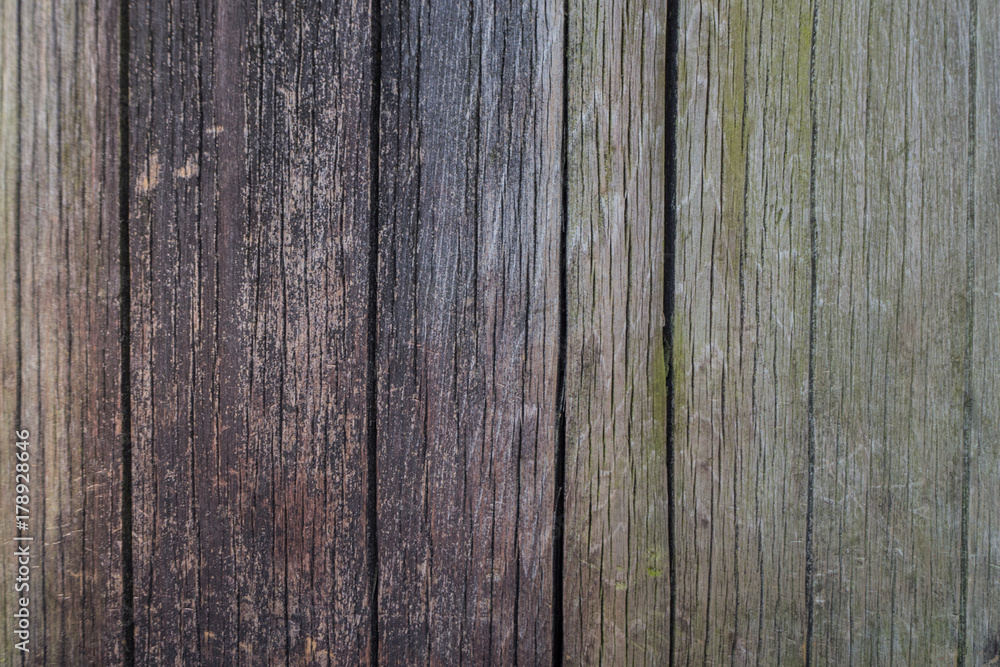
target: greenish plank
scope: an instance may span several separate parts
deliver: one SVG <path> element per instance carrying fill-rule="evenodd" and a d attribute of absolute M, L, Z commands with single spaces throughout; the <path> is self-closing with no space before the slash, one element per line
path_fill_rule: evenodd
<path fill-rule="evenodd" d="M 663 307 L 666 33 L 666 2 L 589 0 L 570 5 L 568 34 L 567 261 L 565 574 L 564 585 L 565 658 L 573 664 L 661 664 L 667 651 L 670 590 L 667 526 L 666 367 L 662 345 Z"/>
<path fill-rule="evenodd" d="M 804 661 L 808 614 L 805 588 L 808 475 L 808 414 L 810 255 L 809 190 L 810 141 L 809 76 L 812 17 L 808 3 L 789 8 L 776 1 L 684 3 L 680 19 L 676 295 L 673 354 L 676 381 L 674 444 L 677 590 L 675 664 L 799 664 Z"/>

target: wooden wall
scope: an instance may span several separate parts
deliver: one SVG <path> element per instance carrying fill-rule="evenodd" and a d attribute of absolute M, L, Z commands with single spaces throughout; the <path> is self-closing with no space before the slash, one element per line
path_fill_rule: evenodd
<path fill-rule="evenodd" d="M 223 0 L 0 1 L 0 428 L 0 542 L 32 536 L 31 653 L 15 649 L 16 559 L 0 558 L 0 665 L 437 664 L 988 664 L 1000 658 L 1000 300 L 1000 7 L 986 0 L 689 0 L 238 2 Z M 30 528 L 15 529 L 14 430 L 31 431 Z"/>

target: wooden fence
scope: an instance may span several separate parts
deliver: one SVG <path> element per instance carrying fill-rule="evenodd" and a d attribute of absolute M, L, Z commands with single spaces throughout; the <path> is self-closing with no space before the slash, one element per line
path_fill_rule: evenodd
<path fill-rule="evenodd" d="M 1000 8 L 996 0 L 519 0 L 474 1 L 0 0 L 0 593 L 0 665 L 430 665 L 993 664 L 1000 660 Z"/>

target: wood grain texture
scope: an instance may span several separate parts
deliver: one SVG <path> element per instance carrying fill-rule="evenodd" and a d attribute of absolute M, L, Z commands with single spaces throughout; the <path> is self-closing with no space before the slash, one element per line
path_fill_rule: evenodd
<path fill-rule="evenodd" d="M 16 461 L 13 455 L 15 433 L 20 427 L 19 327 L 18 272 L 19 137 L 18 70 L 20 46 L 17 0 L 4 0 L 0 5 L 0 117 L 0 438 L 4 452 L 0 459 L 0 510 L 6 518 L 15 513 L 13 488 Z M 18 596 L 14 589 L 18 564 L 12 559 L 2 559 L 0 563 L 0 614 L 6 619 L 15 617 Z M 0 664 L 13 665 L 16 653 L 14 634 L 5 631 L 0 638 Z M 14 520 L 0 521 L 0 544 L 13 544 L 17 532 Z"/>
<path fill-rule="evenodd" d="M 0 0 L 0 440 L 0 543 L 13 544 L 14 429 L 31 430 L 33 664 L 524 664 L 994 664 L 1000 661 L 1000 397 L 1000 7 L 985 0 L 680 0 L 676 110 L 668 86 L 667 0 L 274 2 L 131 0 L 127 4 Z M 0 558 L 0 617 L 13 617 L 15 560 Z M 0 665 L 21 664 L 7 630 L 0 637 Z M 119 208 L 119 175 L 126 174 L 127 222 Z M 134 646 L 123 600 L 133 590 Z"/>
<path fill-rule="evenodd" d="M 775 1 L 686 3 L 680 15 L 676 302 L 674 314 L 676 535 L 677 594 L 675 664 L 799 664 L 804 662 L 807 610 L 805 590 L 809 435 L 808 424 L 810 265 L 809 167 L 810 159 L 809 75 L 812 16 L 807 2 L 787 9 Z"/>
<path fill-rule="evenodd" d="M 981 1 L 972 5 L 979 10 L 971 15 L 971 35 L 975 36 L 975 61 L 969 63 L 975 75 L 973 126 L 969 128 L 974 150 L 968 165 L 974 179 L 974 192 L 971 222 L 973 257 L 972 311 L 973 317 L 969 409 L 970 449 L 968 648 L 967 665 L 991 665 L 1000 661 L 1000 471 L 1000 282 L 1000 124 L 1000 4 Z"/>
<path fill-rule="evenodd" d="M 295 5 L 155 1 L 131 6 L 132 366 L 134 444 L 136 664 L 280 663 L 308 665 L 366 663 L 369 651 L 369 585 L 366 545 L 367 454 L 366 399 L 371 61 L 369 6 L 308 2 Z"/>
<path fill-rule="evenodd" d="M 977 384 L 990 375 L 989 312 L 974 315 L 971 302 L 996 279 L 971 259 L 991 267 L 992 225 L 977 226 L 970 242 L 969 178 L 970 6 L 915 0 L 903 3 L 859 2 L 803 4 L 793 12 L 769 2 L 693 3 L 682 11 L 679 101 L 677 307 L 675 311 L 677 535 L 677 659 L 679 663 L 970 663 L 986 655 L 992 627 L 982 600 L 968 607 L 968 640 L 963 605 L 964 520 L 984 573 L 989 531 L 963 510 L 969 431 L 980 427 Z M 990 587 L 969 581 L 970 601 Z M 970 348 L 969 327 L 983 346 Z M 981 448 L 977 467 L 990 468 Z"/>
<path fill-rule="evenodd" d="M 205 593 L 235 599 L 234 522 L 229 502 L 213 513 L 209 498 L 197 496 L 210 485 L 224 493 L 233 486 L 220 431 L 223 426 L 213 380 L 223 360 L 215 337 L 221 314 L 217 299 L 215 261 L 218 239 L 215 200 L 214 175 L 207 164 L 202 176 L 205 131 L 216 125 L 203 126 L 202 74 L 214 73 L 210 60 L 212 33 L 204 40 L 198 38 L 207 27 L 215 28 L 212 16 L 201 17 L 201 6 L 190 3 L 137 3 L 130 5 L 130 174 L 131 360 L 133 475 L 133 548 L 136 664 L 197 664 L 202 654 L 212 652 L 211 632 L 232 646 L 236 644 L 231 620 L 212 615 L 202 594 L 201 577 L 206 559 L 211 564 Z M 227 552 L 205 554 L 200 527 L 211 524 L 206 540 L 228 540 Z M 242 406 L 237 402 L 226 406 L 226 427 L 231 427 Z M 243 368 L 242 358 L 226 359 L 226 368 Z M 238 231 L 221 237 L 242 239 Z M 227 272 L 239 276 L 237 265 Z"/>
<path fill-rule="evenodd" d="M 251 564 L 250 576 L 239 585 L 246 595 L 241 632 L 249 642 L 248 659 L 259 652 L 279 660 L 283 652 L 293 664 L 360 664 L 369 660 L 371 596 L 367 547 L 368 456 L 367 395 L 369 292 L 370 183 L 375 165 L 370 164 L 374 129 L 371 125 L 372 82 L 370 3 L 307 2 L 289 6 L 265 5 L 256 18 L 255 71 L 251 74 L 250 135 L 260 140 L 252 149 L 249 189 L 252 194 L 250 216 L 251 319 L 247 327 L 252 353 L 249 383 L 250 458 L 260 464 L 243 483 L 243 530 L 255 539 L 237 561 Z M 260 599 L 272 600 L 268 613 L 260 614 Z M 284 613 L 285 634 L 272 632 Z"/>
<path fill-rule="evenodd" d="M 567 52 L 568 111 L 566 257 L 567 264 L 565 585 L 565 660 L 572 664 L 662 664 L 667 652 L 670 593 L 667 525 L 666 368 L 663 346 L 663 308 L 665 184 L 666 3 L 588 1 L 570 4 Z"/>
<path fill-rule="evenodd" d="M 816 53 L 836 53 L 838 57 L 817 59 L 816 238 L 816 325 L 815 599 L 814 660 L 818 663 L 963 664 L 961 602 L 964 457 L 963 406 L 966 391 L 967 329 L 971 315 L 967 301 L 967 201 L 969 17 L 967 4 L 917 1 L 893 4 L 852 2 L 819 7 Z"/>
<path fill-rule="evenodd" d="M 558 332 L 562 16 L 556 3 L 387 2 L 382 5 L 378 276 L 378 509 L 380 664 L 546 664 L 551 661 L 552 545 L 554 497 L 555 391 Z"/>
<path fill-rule="evenodd" d="M 119 325 L 118 107 L 118 4 L 97 6 L 57 1 L 19 4 L 16 16 L 4 15 L 4 142 L 16 136 L 16 145 L 4 146 L 5 160 L 18 159 L 18 165 L 4 164 L 5 187 L 5 201 L 5 240 L 17 226 L 17 259 L 4 267 L 17 270 L 16 284 L 5 286 L 6 304 L 16 292 L 19 311 L 4 323 L 5 340 L 19 327 L 19 350 L 11 356 L 4 349 L 4 367 L 16 358 L 20 363 L 17 424 L 30 432 L 30 513 L 28 535 L 33 536 L 29 596 L 32 625 L 30 664 L 111 664 L 121 659 L 121 411 Z M 4 474 L 2 507 L 13 525 L 14 473 L 12 464 Z M 13 461 L 13 404 L 5 398 L 6 459 Z M 18 85 L 12 85 L 7 64 L 15 43 Z M 13 633 L 8 629 L 2 663 L 13 664 L 16 652 L 6 643 Z M 12 534 L 5 532 L 5 543 L 13 545 Z"/>

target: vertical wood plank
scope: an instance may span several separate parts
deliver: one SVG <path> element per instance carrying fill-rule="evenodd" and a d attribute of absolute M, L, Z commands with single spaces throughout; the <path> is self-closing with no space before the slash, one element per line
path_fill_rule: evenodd
<path fill-rule="evenodd" d="M 967 322 L 965 230 L 969 21 L 967 7 L 915 1 L 908 3 L 819 3 L 813 36 L 813 6 L 789 13 L 766 2 L 699 4 L 682 14 L 679 167 L 678 303 L 673 356 L 678 369 L 676 456 L 678 519 L 678 657 L 681 661 L 880 662 L 933 663 L 961 659 L 963 407 Z M 943 31 L 928 18 L 943 16 Z"/>
<path fill-rule="evenodd" d="M 969 519 L 969 550 L 968 665 L 988 665 L 1000 662 L 1000 568 L 1000 452 L 997 445 L 1000 440 L 1000 224 L 1000 107 L 1000 4 L 981 1 L 970 4 L 979 11 L 971 15 L 971 28 L 976 40 L 975 61 L 969 64 L 975 68 L 975 108 L 973 133 L 974 151 L 969 164 L 974 180 L 974 208 L 972 212 L 974 261 L 972 353 L 970 373 L 971 393 L 967 407 L 971 440 Z"/>
<path fill-rule="evenodd" d="M 255 598 L 274 599 L 276 611 L 256 617 L 245 629 L 249 640 L 255 633 L 269 638 L 259 646 L 269 655 L 286 654 L 304 664 L 356 664 L 368 661 L 370 598 L 367 549 L 368 447 L 366 382 L 368 361 L 370 181 L 373 176 L 371 110 L 372 78 L 370 5 L 314 2 L 289 6 L 267 5 L 257 18 L 257 58 L 251 132 L 260 138 L 251 162 L 250 191 L 257 194 L 251 212 L 253 309 L 250 399 L 252 457 L 271 462 L 248 480 L 256 499 L 245 526 L 255 531 L 258 544 L 248 555 L 252 578 L 247 580 L 246 616 L 254 617 Z M 274 561 L 256 555 L 270 549 Z M 276 620 L 286 634 L 273 632 Z"/>
<path fill-rule="evenodd" d="M 667 651 L 670 592 L 667 527 L 666 371 L 663 343 L 663 263 L 665 204 L 665 161 L 666 3 L 592 1 L 569 4 L 568 55 L 568 108 L 566 258 L 567 263 L 565 581 L 565 658 L 569 663 L 662 664 Z"/>
<path fill-rule="evenodd" d="M 0 544 L 13 544 L 16 531 L 13 486 L 16 461 L 13 452 L 15 433 L 20 427 L 20 411 L 18 279 L 17 240 L 18 230 L 19 122 L 18 67 L 20 43 L 19 42 L 17 0 L 4 0 L 0 5 L 0 117 L 0 438 L 3 442 L 3 454 L 0 458 L 0 492 L 0 512 L 11 520 L 0 521 Z M 2 559 L 0 563 L 0 614 L 6 619 L 13 619 L 18 607 L 16 590 L 17 564 L 13 559 Z M 17 654 L 14 635 L 6 631 L 0 641 L 0 662 L 13 665 Z"/>
<path fill-rule="evenodd" d="M 211 452 L 219 449 L 213 433 L 205 434 L 202 417 L 215 413 L 211 394 L 206 396 L 195 375 L 213 371 L 197 366 L 195 337 L 218 322 L 210 300 L 202 313 L 201 291 L 214 292 L 200 274 L 202 242 L 215 240 L 214 229 L 205 234 L 199 209 L 202 123 L 202 101 L 199 92 L 201 22 L 194 2 L 170 3 L 139 2 L 130 6 L 130 213 L 131 323 L 131 380 L 133 415 L 133 548 L 136 664 L 194 664 L 200 655 L 199 618 L 203 614 L 199 591 L 201 564 L 200 525 L 204 518 L 197 505 L 196 450 Z M 232 526 L 225 516 L 210 517 L 215 531 L 232 533 Z M 226 561 L 219 559 L 214 564 L 224 572 Z M 232 583 L 223 593 L 235 594 Z"/>
<path fill-rule="evenodd" d="M 72 467 L 62 408 L 68 393 L 67 357 L 55 352 L 68 348 L 67 303 L 65 298 L 68 281 L 61 200 L 59 48 L 53 4 L 48 2 L 19 7 L 19 25 L 21 44 L 19 68 L 20 74 L 19 257 L 20 261 L 21 413 L 18 420 L 32 432 L 31 470 L 34 476 L 29 526 L 35 538 L 33 584 L 37 648 L 44 662 L 49 650 L 62 659 L 65 646 L 52 641 L 55 637 L 79 633 L 79 615 L 66 616 L 59 599 L 80 594 L 71 583 L 67 588 L 62 565 L 65 560 L 80 562 L 73 543 L 63 544 L 59 537 L 64 508 L 61 502 Z"/>
<path fill-rule="evenodd" d="M 967 200 L 969 16 L 967 4 L 914 0 L 901 3 L 820 3 L 816 52 L 836 55 L 817 60 L 816 109 L 818 130 L 816 159 L 817 279 L 816 325 L 815 612 L 814 660 L 818 663 L 962 664 L 964 629 L 960 612 L 963 504 L 963 409 L 968 326 L 966 234 Z"/>
<path fill-rule="evenodd" d="M 75 48 L 82 65 L 76 71 L 84 91 L 64 117 L 73 120 L 80 114 L 94 113 L 93 124 L 94 139 L 78 146 L 78 174 L 81 181 L 86 234 L 83 246 L 87 252 L 86 273 L 73 282 L 75 295 L 86 293 L 88 298 L 74 297 L 79 311 L 69 326 L 76 327 L 78 321 L 91 336 L 83 362 L 77 361 L 85 380 L 76 386 L 83 398 L 81 440 L 84 475 L 79 484 L 84 492 L 83 538 L 84 566 L 83 617 L 84 661 L 90 664 L 112 664 L 125 660 L 126 628 L 122 626 L 125 556 L 122 546 L 128 526 L 124 522 L 122 502 L 122 441 L 123 419 L 121 328 L 121 257 L 120 162 L 122 154 L 120 80 L 120 0 L 97 4 L 93 14 L 77 22 L 82 28 L 92 19 L 97 29 Z M 78 232 L 74 229 L 68 236 L 71 248 Z M 77 136 L 82 140 L 86 125 Z"/>
<path fill-rule="evenodd" d="M 195 419 L 214 413 L 211 397 L 196 391 L 194 336 L 217 321 L 214 312 L 200 313 L 201 280 L 196 280 L 201 238 L 215 239 L 215 234 L 203 234 L 198 207 L 201 182 L 194 170 L 200 166 L 201 100 L 198 94 L 199 42 L 194 31 L 202 28 L 193 2 L 171 3 L 138 2 L 130 5 L 130 185 L 131 351 L 133 478 L 133 548 L 136 664 L 195 664 L 200 653 L 198 575 L 200 571 L 199 516 L 195 498 Z M 217 532 L 233 531 L 224 517 L 212 517 Z M 201 449 L 210 451 L 218 445 L 202 433 Z M 190 154 L 192 169 L 178 177 Z"/>
<path fill-rule="evenodd" d="M 99 7 L 59 1 L 20 4 L 19 16 L 4 29 L 20 29 L 18 131 L 17 193 L 21 361 L 19 428 L 30 430 L 30 521 L 32 564 L 30 587 L 32 634 L 29 657 L 36 664 L 112 663 L 121 659 L 121 443 L 119 315 L 118 114 L 118 4 Z M 11 473 L 4 482 L 12 498 L 14 478 Z"/>
<path fill-rule="evenodd" d="M 131 219 L 135 492 L 136 651 L 138 664 L 216 663 L 223 660 L 304 664 L 364 664 L 369 655 L 369 585 L 366 543 L 367 455 L 366 396 L 371 113 L 370 6 L 327 3 L 243 5 L 207 1 L 139 2 L 131 7 L 132 215 Z"/>
<path fill-rule="evenodd" d="M 554 499 L 555 389 L 558 331 L 562 16 L 556 3 L 387 2 L 382 6 L 378 308 L 378 507 L 380 660 L 382 664 L 546 664 L 551 661 L 552 540 Z"/>
<path fill-rule="evenodd" d="M 807 631 L 806 556 L 809 433 L 810 213 L 809 209 L 810 141 L 809 87 L 812 14 L 808 2 L 789 7 L 767 0 L 683 3 L 680 18 L 676 294 L 673 354 L 675 373 L 675 471 L 677 600 L 674 657 L 676 664 L 803 664 Z"/>

